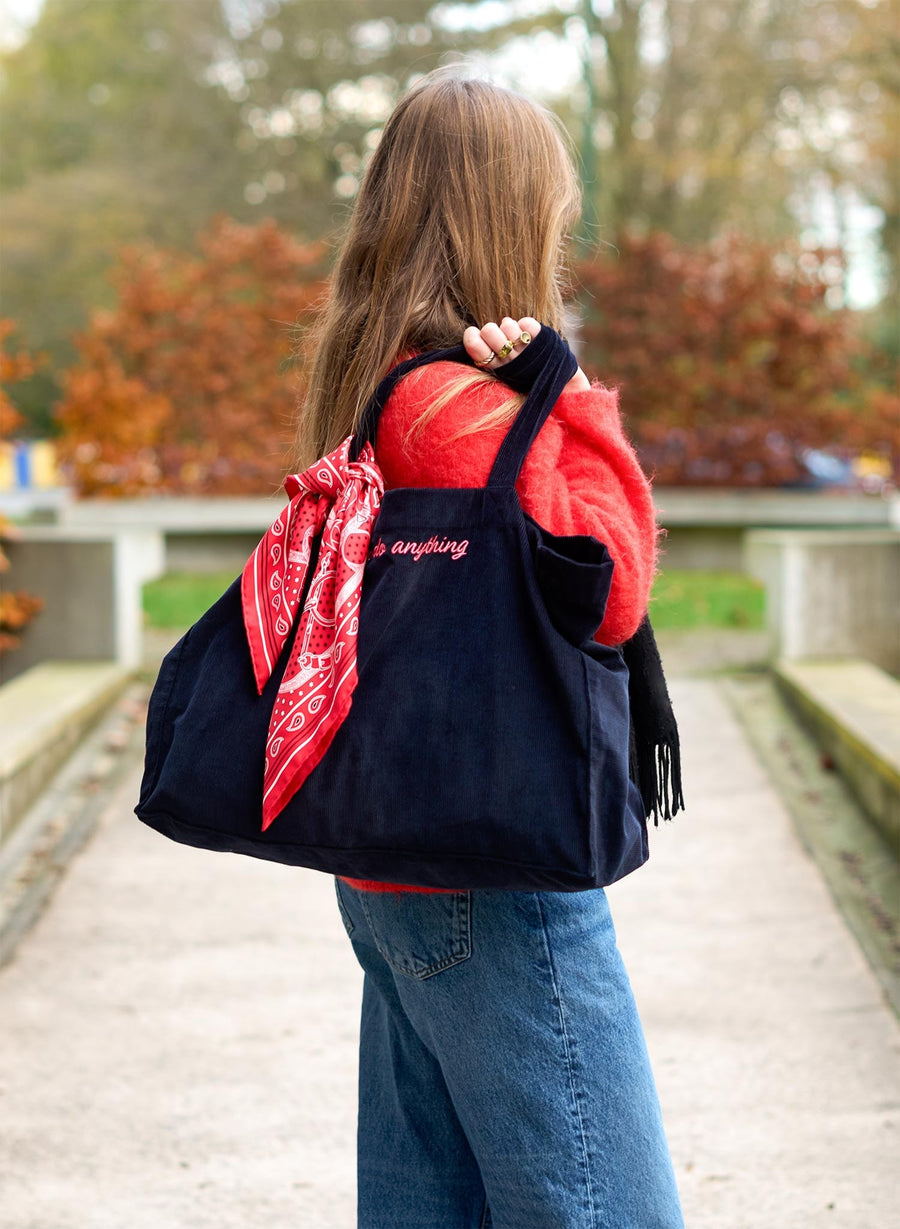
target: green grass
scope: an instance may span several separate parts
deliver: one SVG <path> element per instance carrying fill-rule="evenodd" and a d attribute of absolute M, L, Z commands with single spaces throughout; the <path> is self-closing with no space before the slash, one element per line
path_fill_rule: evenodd
<path fill-rule="evenodd" d="M 719 571 L 671 570 L 660 573 L 655 582 L 649 610 L 654 628 L 658 630 L 677 630 L 707 627 L 740 628 L 750 630 L 762 629 L 764 623 L 765 589 L 760 583 L 743 574 Z"/>
<path fill-rule="evenodd" d="M 765 598 L 763 585 L 740 573 L 669 570 L 661 573 L 656 580 L 650 606 L 651 619 L 657 630 L 708 627 L 759 629 L 763 626 Z M 189 627 L 222 594 L 235 577 L 233 572 L 222 571 L 213 573 L 171 573 L 144 586 L 143 604 L 148 626 L 164 629 Z"/>
<path fill-rule="evenodd" d="M 177 629 L 189 627 L 216 601 L 234 580 L 236 574 L 231 571 L 218 571 L 209 573 L 170 573 L 143 586 L 143 606 L 146 622 L 150 627 L 164 629 Z"/>

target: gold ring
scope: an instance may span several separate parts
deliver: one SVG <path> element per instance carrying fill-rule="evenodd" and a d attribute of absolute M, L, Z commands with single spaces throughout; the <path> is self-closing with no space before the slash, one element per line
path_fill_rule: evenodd
<path fill-rule="evenodd" d="M 521 344 L 523 347 L 528 345 L 532 341 L 531 335 L 527 332 L 523 331 L 518 339 L 518 343 L 516 344 Z"/>
<path fill-rule="evenodd" d="M 473 360 L 474 365 L 481 367 L 488 367 L 493 360 L 498 356 L 492 351 L 486 359 L 482 360 Z"/>
<path fill-rule="evenodd" d="M 515 347 L 516 342 L 512 340 L 507 340 L 500 350 L 496 352 L 496 357 L 500 359 L 506 359 Z"/>

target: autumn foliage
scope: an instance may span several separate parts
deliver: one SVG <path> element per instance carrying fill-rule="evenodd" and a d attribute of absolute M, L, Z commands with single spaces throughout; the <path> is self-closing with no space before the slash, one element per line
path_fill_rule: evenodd
<path fill-rule="evenodd" d="M 832 251 L 752 244 L 734 234 L 702 247 L 681 247 L 668 235 L 658 233 L 643 237 L 625 235 L 613 249 L 579 265 L 575 273 L 586 318 L 582 332 L 585 368 L 618 384 L 627 427 L 645 465 L 661 485 L 778 486 L 804 481 L 801 454 L 810 447 L 850 458 L 867 451 L 889 462 L 897 478 L 900 402 L 890 385 L 886 362 L 864 342 L 851 311 L 826 306 L 828 289 L 841 279 L 840 255 Z"/>
<path fill-rule="evenodd" d="M 0 655 L 18 646 L 19 634 L 43 607 L 42 600 L 22 591 L 12 591 L 6 588 L 5 577 L 9 570 L 9 560 L 2 548 L 2 541 L 15 535 L 15 527 L 0 514 L 0 574 L 3 578 L 0 594 Z M 7 349 L 7 340 L 15 330 L 14 321 L 0 318 L 0 442 L 10 438 L 23 421 L 3 386 L 29 378 L 44 359 L 42 355 L 34 356 L 25 351 L 10 353 Z"/>
<path fill-rule="evenodd" d="M 843 275 L 838 253 L 753 244 L 733 234 L 706 246 L 686 247 L 665 234 L 627 235 L 576 265 L 574 281 L 583 314 L 581 361 L 589 374 L 619 386 L 628 429 L 646 467 L 662 485 L 779 486 L 805 481 L 802 453 L 811 447 L 850 457 L 869 452 L 897 469 L 898 401 L 883 360 L 862 338 L 854 312 L 828 307 L 827 294 Z M 290 370 L 294 325 L 310 322 L 324 296 L 325 245 L 302 245 L 271 222 L 249 227 L 220 217 L 200 236 L 197 255 L 145 246 L 124 251 L 114 276 L 119 298 L 114 311 L 98 312 L 77 341 L 80 359 L 64 376 L 64 397 L 58 409 L 60 457 L 81 495 L 270 493 L 277 489 L 289 465 L 288 445 L 304 370 Z"/>
<path fill-rule="evenodd" d="M 269 493 L 278 488 L 285 473 L 299 383 L 289 373 L 295 328 L 313 313 L 325 287 L 321 275 L 324 247 L 301 244 L 271 222 L 246 227 L 221 217 L 199 236 L 197 255 L 147 246 L 125 249 L 114 273 L 118 302 L 113 311 L 95 313 L 89 328 L 76 337 L 80 361 L 63 376 L 64 395 L 56 414 L 61 430 L 59 458 L 80 495 L 202 494 Z"/>
<path fill-rule="evenodd" d="M 0 319 L 0 440 L 8 439 L 23 422 L 22 416 L 17 411 L 6 390 L 7 385 L 29 378 L 45 360 L 44 355 L 33 355 L 23 349 L 12 354 L 7 348 L 9 338 L 16 330 L 15 321 L 7 319 Z"/>

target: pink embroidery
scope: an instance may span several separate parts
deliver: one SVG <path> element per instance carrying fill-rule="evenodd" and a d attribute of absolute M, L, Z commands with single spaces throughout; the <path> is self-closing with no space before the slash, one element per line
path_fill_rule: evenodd
<path fill-rule="evenodd" d="M 411 554 L 417 563 L 424 555 L 437 554 L 450 554 L 452 559 L 458 560 L 467 554 L 469 543 L 467 539 L 458 541 L 435 535 L 425 541 L 404 540 L 398 539 L 393 542 L 390 548 L 391 555 Z M 380 537 L 370 553 L 374 557 L 379 557 L 388 551 L 383 541 Z"/>

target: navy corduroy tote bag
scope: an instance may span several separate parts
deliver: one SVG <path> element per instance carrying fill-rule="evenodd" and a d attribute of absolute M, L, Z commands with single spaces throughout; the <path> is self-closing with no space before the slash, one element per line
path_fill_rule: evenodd
<path fill-rule="evenodd" d="M 640 866 L 648 856 L 645 808 L 629 773 L 628 672 L 620 652 L 592 639 L 603 617 L 614 565 L 604 545 L 592 536 L 555 537 L 524 514 L 514 487 L 524 458 L 577 364 L 567 344 L 551 330 L 549 356 L 503 443 L 484 489 L 397 488 L 384 492 L 364 570 L 357 647 L 358 678 L 350 709 L 324 756 L 268 828 L 262 829 L 263 770 L 269 721 L 291 640 L 261 694 L 257 693 L 242 615 L 240 577 L 178 643 L 162 663 L 149 705 L 144 776 L 136 813 L 144 823 L 175 840 L 198 847 L 241 853 L 345 876 L 427 887 L 580 890 L 607 885 Z M 472 364 L 462 346 L 418 355 L 392 369 L 371 398 L 351 448 L 351 455 L 376 438 L 379 414 L 396 382 L 416 366 L 442 358 Z"/>

